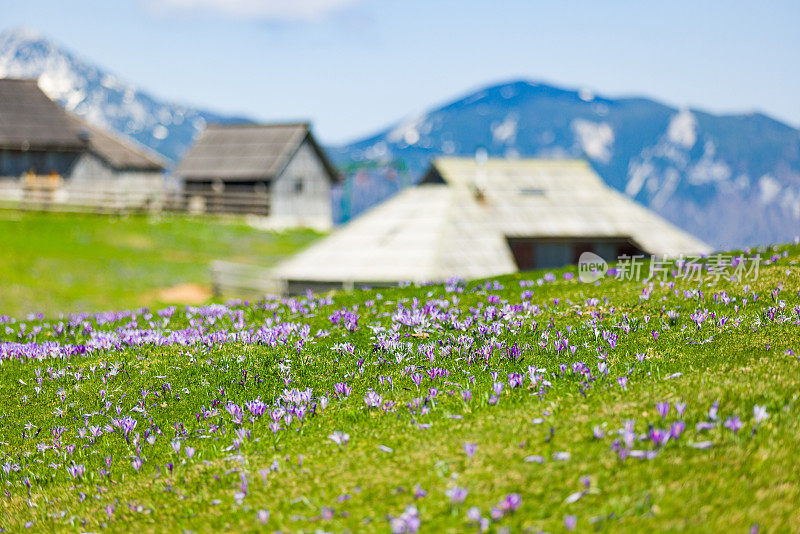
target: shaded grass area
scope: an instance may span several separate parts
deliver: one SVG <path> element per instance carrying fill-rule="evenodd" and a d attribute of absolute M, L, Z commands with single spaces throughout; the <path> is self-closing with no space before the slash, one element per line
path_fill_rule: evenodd
<path fill-rule="evenodd" d="M 294 253 L 317 238 L 319 234 L 305 230 L 270 233 L 252 229 L 241 220 L 168 215 L 156 217 L 141 215 L 119 216 L 0 211 L 0 315 L 20 316 L 32 312 L 41 312 L 50 315 L 67 312 L 108 310 L 167 304 L 159 295 L 159 290 L 180 284 L 210 285 L 209 263 L 215 259 L 269 266 Z"/>
<path fill-rule="evenodd" d="M 2 477 L 8 493 L 0 502 L 0 527 L 74 531 L 280 531 L 386 532 L 407 507 L 415 506 L 423 532 L 479 531 L 466 512 L 476 506 L 484 519 L 510 494 L 520 495 L 520 507 L 486 523 L 489 530 L 564 532 L 566 518 L 574 518 L 577 531 L 625 532 L 666 531 L 715 532 L 748 531 L 754 524 L 769 532 L 800 529 L 800 470 L 796 469 L 800 421 L 800 340 L 797 247 L 764 270 L 758 281 L 698 286 L 680 281 L 644 283 L 606 280 L 596 287 L 564 279 L 521 287 L 520 281 L 540 279 L 542 272 L 498 278 L 498 285 L 475 282 L 457 288 L 437 286 L 332 294 L 329 298 L 295 299 L 228 308 L 190 317 L 180 310 L 166 324 L 156 317 L 128 316 L 104 325 L 88 318 L 95 332 L 149 327 L 163 332 L 201 325 L 210 331 L 244 331 L 290 323 L 292 333 L 280 343 L 199 343 L 186 346 L 140 346 L 103 350 L 67 360 L 4 360 L 0 369 L 0 396 L 8 402 L 0 420 L 1 462 L 19 466 Z M 225 408 L 259 398 L 273 406 L 285 388 L 312 388 L 315 399 L 325 395 L 329 404 L 273 433 L 266 415 L 236 423 Z M 92 443 L 77 437 L 79 429 L 125 414 L 137 418 L 138 445 L 111 431 Z M 77 326 L 70 334 L 30 333 L 15 321 L 0 339 L 86 343 L 93 337 Z M 627 421 L 635 430 L 637 451 L 656 451 L 652 458 L 621 457 L 615 448 Z M 681 435 L 657 447 L 646 437 L 651 430 L 669 427 L 681 420 L 687 427 Z M 509 373 L 525 373 L 538 368 L 551 385 L 508 386 Z M 59 447 L 39 452 L 39 444 L 53 445 L 52 428 L 66 427 Z M 359 314 L 355 328 L 336 318 L 343 309 Z M 363 399 L 371 390 L 383 396 L 382 407 L 368 407 Z M 455 503 L 446 492 L 456 487 L 468 490 L 463 502 Z M 67 474 L 67 465 L 85 465 L 87 473 L 78 479 Z M 113 457 L 110 477 L 97 474 L 106 455 Z M 328 437 L 338 430 L 349 434 L 349 443 L 340 445 Z M 353 387 L 349 398 L 333 394 L 342 381 Z M 444 310 L 450 310 L 458 321 L 429 320 Z M 577 350 L 557 349 L 553 341 L 566 337 Z M 770 415 L 759 423 L 752 414 L 756 404 Z M 724 424 L 736 415 L 743 427 L 735 432 Z M 427 371 L 447 369 L 447 377 L 428 379 Z M 691 316 L 700 310 L 712 317 L 699 323 Z M 475 456 L 465 454 L 465 443 L 476 444 Z M 671 403 L 664 417 L 654 405 Z M 154 444 L 145 442 L 145 431 L 155 432 Z M 414 372 L 424 375 L 419 386 L 411 379 Z M 571 371 L 580 362 L 590 373 Z M 137 457 L 144 461 L 138 471 L 131 464 Z M 44 380 L 37 393 L 37 368 Z M 686 403 L 682 415 L 674 407 Z"/>

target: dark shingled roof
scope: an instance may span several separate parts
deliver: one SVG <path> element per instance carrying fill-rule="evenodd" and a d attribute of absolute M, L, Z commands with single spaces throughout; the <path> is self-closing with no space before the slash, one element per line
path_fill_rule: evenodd
<path fill-rule="evenodd" d="M 49 150 L 82 151 L 87 143 L 81 139 L 80 128 L 63 109 L 45 95 L 34 80 L 0 79 L 0 148 L 16 150 Z"/>
<path fill-rule="evenodd" d="M 337 172 L 311 134 L 308 123 L 292 123 L 286 124 L 252 125 L 209 125 L 175 170 L 177 175 L 190 180 L 211 180 L 215 179 L 230 180 L 271 180 L 279 175 L 306 138 L 308 139 L 324 165 L 332 181 L 336 180 Z"/>
<path fill-rule="evenodd" d="M 90 151 L 117 169 L 162 170 L 165 166 L 160 157 L 131 140 L 121 138 L 89 124 L 65 111 L 48 97 L 39 87 L 36 80 L 0 79 L 0 148 L 12 150 L 29 150 Z"/>

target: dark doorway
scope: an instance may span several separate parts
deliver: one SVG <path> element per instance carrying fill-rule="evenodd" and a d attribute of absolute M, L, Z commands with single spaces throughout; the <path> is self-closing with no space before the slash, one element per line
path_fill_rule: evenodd
<path fill-rule="evenodd" d="M 557 268 L 565 265 L 578 263 L 579 257 L 585 252 L 591 252 L 598 255 L 608 262 L 614 262 L 622 255 L 634 256 L 645 253 L 628 237 L 588 237 L 574 238 L 570 237 L 556 238 L 514 237 L 507 240 L 518 268 L 522 270 Z"/>

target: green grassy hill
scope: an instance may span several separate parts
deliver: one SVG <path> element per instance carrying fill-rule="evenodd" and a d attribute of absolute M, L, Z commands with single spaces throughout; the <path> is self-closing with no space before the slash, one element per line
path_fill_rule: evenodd
<path fill-rule="evenodd" d="M 0 315 L 21 316 L 30 312 L 41 312 L 51 315 L 62 312 L 109 310 L 176 303 L 186 299 L 197 301 L 207 297 L 210 284 L 209 262 L 218 259 L 268 266 L 292 254 L 319 236 L 310 230 L 269 233 L 253 229 L 240 220 L 178 216 L 151 217 L 143 216 L 118 217 L 75 214 L 29 213 L 0 210 Z"/>
<path fill-rule="evenodd" d="M 800 312 L 798 246 L 763 250 L 760 270 L 728 280 L 736 267 L 703 273 L 704 282 L 671 276 L 646 282 L 605 279 L 596 284 L 579 283 L 569 271 L 518 274 L 489 281 L 367 291 L 237 305 L 91 315 L 44 321 L 13 321 L 0 326 L 0 398 L 6 399 L 0 421 L 1 527 L 7 530 L 149 532 L 331 531 L 335 532 L 562 531 L 647 532 L 657 530 L 701 532 L 796 531 L 800 528 L 800 471 L 797 467 L 797 444 L 800 439 Z"/>

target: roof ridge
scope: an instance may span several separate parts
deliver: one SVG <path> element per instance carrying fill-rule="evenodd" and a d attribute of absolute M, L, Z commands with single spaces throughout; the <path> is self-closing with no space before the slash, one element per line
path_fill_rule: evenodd
<path fill-rule="evenodd" d="M 0 83 L 12 82 L 35 83 L 38 85 L 38 78 L 27 78 L 7 77 L 0 78 Z"/>
<path fill-rule="evenodd" d="M 478 162 L 475 157 L 467 156 L 440 156 L 432 159 L 432 164 L 449 161 L 456 162 L 470 162 L 479 165 L 491 163 L 500 163 L 511 166 L 517 164 L 527 164 L 531 163 L 550 164 L 568 164 L 589 165 L 589 163 L 585 158 L 575 157 L 568 158 L 546 157 L 507 158 L 500 156 L 495 156 L 489 157 L 483 162 Z"/>
<path fill-rule="evenodd" d="M 208 129 L 250 128 L 261 128 L 286 127 L 303 127 L 310 130 L 310 122 L 273 122 L 271 123 L 208 123 L 205 128 Z"/>

